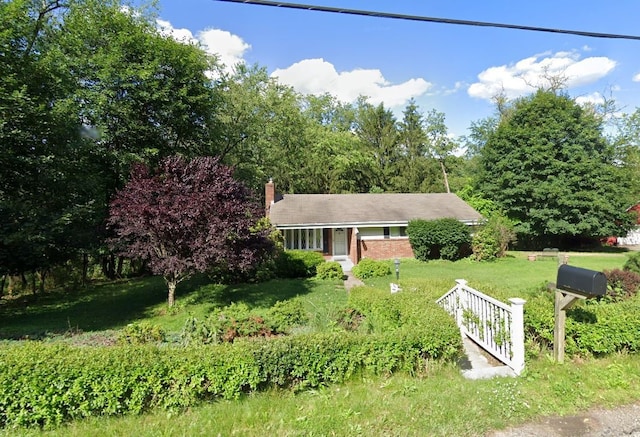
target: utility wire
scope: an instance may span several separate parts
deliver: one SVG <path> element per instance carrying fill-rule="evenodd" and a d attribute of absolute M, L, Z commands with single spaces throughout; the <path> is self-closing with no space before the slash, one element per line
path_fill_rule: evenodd
<path fill-rule="evenodd" d="M 632 40 L 640 40 L 640 36 L 572 30 L 519 25 L 476 21 L 411 15 L 361 10 L 339 8 L 313 5 L 280 2 L 276 1 L 262 0 L 213 0 L 221 2 L 242 3 L 256 5 L 280 7 L 284 8 L 354 15 L 425 22 L 430 22 L 472 26 L 501 28 L 553 33 L 567 34 L 597 38 L 621 39 Z"/>

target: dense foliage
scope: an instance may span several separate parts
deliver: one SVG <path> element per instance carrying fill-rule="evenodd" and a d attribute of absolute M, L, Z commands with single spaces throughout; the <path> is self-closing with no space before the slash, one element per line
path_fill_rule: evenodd
<path fill-rule="evenodd" d="M 325 262 L 321 253 L 313 251 L 297 250 L 286 250 L 277 254 L 275 258 L 275 275 L 279 278 L 299 278 L 312 277 L 317 274 L 317 267 Z"/>
<path fill-rule="evenodd" d="M 509 244 L 515 241 L 515 233 L 513 225 L 507 218 L 497 214 L 495 214 L 478 230 L 474 234 L 472 238 L 472 248 L 474 260 L 482 261 L 490 261 L 505 256 Z"/>
<path fill-rule="evenodd" d="M 362 258 L 359 263 L 352 268 L 352 272 L 358 279 L 365 279 L 377 277 L 383 277 L 391 274 L 390 262 L 385 260 L 376 260 L 369 258 Z"/>
<path fill-rule="evenodd" d="M 85 277 L 90 257 L 95 260 L 105 255 L 103 227 L 109 198 L 126 178 L 129 165 L 134 159 L 155 163 L 159 158 L 179 152 L 189 154 L 203 153 L 215 124 L 211 122 L 215 94 L 205 73 L 215 67 L 211 59 L 198 47 L 180 43 L 158 32 L 153 17 L 144 9 L 135 14 L 115 0 L 81 0 L 72 2 L 13 0 L 0 2 L 0 21 L 3 25 L 0 35 L 0 151 L 0 212 L 4 219 L 0 231 L 0 273 L 23 274 L 37 271 L 43 288 L 46 275 L 55 267 L 82 259 Z M 106 275 L 114 275 L 114 264 L 104 264 Z"/>
<path fill-rule="evenodd" d="M 327 261 L 317 266 L 317 277 L 320 279 L 342 279 L 344 276 L 344 272 L 339 262 L 333 261 Z"/>
<path fill-rule="evenodd" d="M 254 227 L 262 215 L 262 209 L 244 185 L 233 177 L 233 170 L 219 163 L 217 159 L 204 157 L 188 160 L 178 157 L 171 157 L 161 161 L 159 172 L 152 173 L 143 165 L 134 166 L 130 180 L 124 188 L 118 192 L 110 206 L 109 224 L 115 234 L 111 244 L 124 256 L 145 260 L 152 272 L 164 276 L 169 289 L 169 306 L 173 305 L 176 284 L 197 272 L 205 272 L 217 266 L 227 270 L 249 271 L 273 248 L 267 236 L 267 229 Z"/>
<path fill-rule="evenodd" d="M 369 334 L 347 332 L 343 330 L 322 334 L 288 336 L 262 341 L 239 341 L 214 345 L 181 347 L 151 346 L 76 347 L 43 343 L 30 343 L 0 347 L 0 427 L 28 426 L 53 427 L 67 420 L 93 416 L 136 414 L 158 407 L 172 410 L 185 408 L 212 398 L 236 398 L 243 393 L 271 387 L 311 388 L 344 381 L 359 372 L 383 374 L 400 370 L 415 372 L 423 366 L 423 360 L 454 360 L 461 348 L 459 332 L 452 320 L 444 311 L 418 293 L 388 299 L 370 288 L 356 292 L 352 305 L 362 309 L 369 321 Z M 299 314 L 295 306 L 282 305 L 271 310 L 270 317 L 283 319 L 288 314 Z M 217 316 L 223 315 L 247 313 L 244 309 L 220 311 Z M 226 329 L 235 329 L 240 325 L 227 324 Z M 246 326 L 250 326 L 251 317 L 245 317 Z"/>
<path fill-rule="evenodd" d="M 501 120 L 495 131 L 491 132 L 485 145 L 480 151 L 480 168 L 478 186 L 484 196 L 496 202 L 515 223 L 519 242 L 528 247 L 538 248 L 547 246 L 558 247 L 570 246 L 599 237 L 622 234 L 631 224 L 630 217 L 625 211 L 629 203 L 629 182 L 621 168 L 617 166 L 614 148 L 608 144 L 602 132 L 602 120 L 567 96 L 542 90 L 529 97 L 516 101 L 512 108 Z"/>
<path fill-rule="evenodd" d="M 186 321 L 181 334 L 181 341 L 186 344 L 213 344 L 225 342 L 231 343 L 240 338 L 270 337 L 289 333 L 293 327 L 303 325 L 308 321 L 308 317 L 300 300 L 294 299 L 286 301 L 280 301 L 267 311 L 252 310 L 245 303 L 234 303 L 226 307 L 214 309 L 203 321 L 192 317 Z"/>
<path fill-rule="evenodd" d="M 567 310 L 567 316 L 565 325 L 566 335 L 565 353 L 570 354 L 587 355 L 600 355 L 618 352 L 640 352 L 640 337 L 637 330 L 640 325 L 640 303 L 636 297 L 622 302 L 608 303 L 606 299 L 599 302 L 594 300 Z M 527 301 L 524 307 L 525 335 L 528 342 L 528 351 L 533 352 L 536 347 L 552 348 L 554 335 L 554 306 L 552 293 L 545 293 Z"/>
<path fill-rule="evenodd" d="M 640 274 L 640 252 L 635 251 L 629 254 L 623 266 L 623 270 L 630 271 L 635 273 Z"/>
<path fill-rule="evenodd" d="M 621 301 L 633 298 L 637 295 L 640 288 L 640 274 L 631 270 L 612 269 L 603 271 L 607 279 L 607 295 L 603 298 L 607 301 Z"/>
<path fill-rule="evenodd" d="M 444 218 L 446 219 L 430 220 L 415 219 L 409 222 L 407 229 L 407 234 L 415 256 L 418 260 L 425 261 L 432 259 L 457 260 L 470 254 L 471 236 L 468 226 L 453 218 Z"/>

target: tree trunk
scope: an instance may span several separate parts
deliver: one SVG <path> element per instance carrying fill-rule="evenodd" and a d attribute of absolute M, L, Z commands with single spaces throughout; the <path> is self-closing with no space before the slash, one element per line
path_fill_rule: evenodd
<path fill-rule="evenodd" d="M 88 255 L 87 253 L 83 253 L 82 268 L 82 288 L 86 287 L 87 283 L 88 267 Z"/>
<path fill-rule="evenodd" d="M 122 273 L 124 257 L 120 256 L 119 255 L 117 263 L 116 274 L 118 278 L 122 278 Z"/>
<path fill-rule="evenodd" d="M 172 308 L 175 302 L 175 291 L 177 283 L 178 282 L 174 279 L 170 280 L 165 278 L 168 288 L 168 306 Z"/>
<path fill-rule="evenodd" d="M 447 194 L 448 193 L 450 193 L 450 189 L 446 169 L 444 164 L 444 160 L 440 160 L 440 165 L 442 170 L 444 181 L 445 186 Z"/>
<path fill-rule="evenodd" d="M 42 270 L 38 272 L 39 280 L 40 278 L 39 290 L 41 294 L 43 294 L 45 290 L 45 286 L 46 272 L 47 274 L 46 270 Z"/>

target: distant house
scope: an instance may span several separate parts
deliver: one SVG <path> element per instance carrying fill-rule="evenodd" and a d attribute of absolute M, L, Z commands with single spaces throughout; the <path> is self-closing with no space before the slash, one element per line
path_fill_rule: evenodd
<path fill-rule="evenodd" d="M 478 224 L 483 218 L 479 213 L 454 194 L 442 193 L 432 193 L 344 194 L 287 194 L 277 197 L 273 181 L 269 181 L 265 187 L 266 213 L 273 225 L 282 232 L 285 242 L 285 248 L 316 251 L 321 252 L 326 259 L 340 260 L 349 259 L 355 264 L 362 258 L 385 259 L 400 257 L 412 257 L 413 253 L 406 232 L 408 222 L 413 219 L 427 219 L 454 218 L 470 226 Z"/>
<path fill-rule="evenodd" d="M 633 229 L 629 231 L 625 237 L 618 237 L 616 241 L 616 245 L 627 246 L 631 246 L 640 245 L 640 202 L 639 202 L 626 209 L 627 212 L 635 212 L 637 216 L 636 225 Z"/>

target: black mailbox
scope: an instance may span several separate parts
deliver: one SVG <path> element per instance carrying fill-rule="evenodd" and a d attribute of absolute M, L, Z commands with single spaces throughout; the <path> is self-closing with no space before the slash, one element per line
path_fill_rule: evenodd
<path fill-rule="evenodd" d="M 568 265 L 562 265 L 558 268 L 556 288 L 582 297 L 588 297 L 605 296 L 607 289 L 607 277 L 601 272 L 586 269 Z"/>

